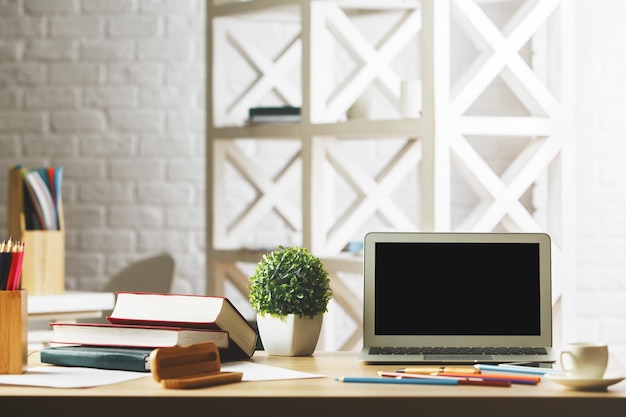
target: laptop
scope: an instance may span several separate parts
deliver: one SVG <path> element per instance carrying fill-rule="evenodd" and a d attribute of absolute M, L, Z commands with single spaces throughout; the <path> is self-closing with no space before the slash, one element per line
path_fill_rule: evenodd
<path fill-rule="evenodd" d="M 364 237 L 364 290 L 363 345 L 360 355 L 360 361 L 371 363 L 462 364 L 535 362 L 550 363 L 555 361 L 552 343 L 551 261 L 551 239 L 546 233 L 434 233 L 372 232 Z"/>

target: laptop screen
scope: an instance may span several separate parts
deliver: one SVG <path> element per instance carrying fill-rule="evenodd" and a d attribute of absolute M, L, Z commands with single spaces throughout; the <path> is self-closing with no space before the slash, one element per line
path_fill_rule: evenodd
<path fill-rule="evenodd" d="M 434 233 L 372 232 L 366 235 L 364 241 L 364 307 L 363 328 L 364 346 L 552 346 L 551 243 L 549 235 L 541 233 Z"/>
<path fill-rule="evenodd" d="M 540 335 L 540 310 L 539 245 L 535 243 L 488 243 L 469 242 L 463 243 L 419 242 L 376 242 L 375 281 L 375 333 L 382 335 Z M 406 324 L 399 321 L 397 317 L 408 317 Z"/>

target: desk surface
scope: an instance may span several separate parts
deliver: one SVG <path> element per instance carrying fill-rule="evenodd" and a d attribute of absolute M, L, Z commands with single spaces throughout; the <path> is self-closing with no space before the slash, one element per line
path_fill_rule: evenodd
<path fill-rule="evenodd" d="M 169 390 L 161 388 L 150 376 L 118 384 L 84 389 L 65 389 L 0 386 L 0 407 L 11 409 L 24 409 L 26 415 L 66 416 L 85 415 L 86 409 L 91 417 L 135 415 L 166 416 L 217 416 L 221 415 L 323 417 L 333 415 L 367 417 L 392 415 L 455 416 L 554 416 L 623 416 L 626 412 L 626 381 L 612 386 L 606 392 L 585 392 L 568 390 L 551 381 L 545 380 L 536 386 L 514 385 L 510 388 L 475 386 L 418 386 L 340 383 L 333 378 L 343 376 L 374 376 L 378 370 L 390 370 L 395 366 L 367 365 L 359 362 L 355 352 L 317 352 L 311 357 L 273 357 L 257 351 L 252 360 L 257 363 L 287 368 L 327 376 L 313 379 L 248 382 L 191 390 Z M 32 353 L 30 360 L 32 365 L 38 364 L 38 353 Z"/>

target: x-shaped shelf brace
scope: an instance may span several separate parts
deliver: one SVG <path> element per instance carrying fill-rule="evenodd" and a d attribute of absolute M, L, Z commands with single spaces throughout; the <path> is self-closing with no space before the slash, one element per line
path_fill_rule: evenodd
<path fill-rule="evenodd" d="M 348 53 L 357 65 L 355 69 L 333 89 L 329 89 L 328 75 L 322 71 L 311 73 L 312 82 L 311 97 L 314 122 L 340 120 L 370 85 L 375 84 L 391 104 L 400 111 L 400 91 L 401 79 L 392 67 L 392 63 L 412 39 L 417 37 L 421 27 L 421 14 L 419 9 L 407 9 L 383 37 L 378 45 L 372 45 L 338 4 L 320 2 L 311 8 L 312 59 L 321 62 L 333 58 L 329 53 L 332 39 Z"/>
<path fill-rule="evenodd" d="M 301 207 L 295 204 L 293 196 L 290 196 L 291 191 L 301 179 L 301 161 L 300 152 L 294 153 L 285 163 L 276 174 L 272 176 L 259 166 L 259 162 L 246 154 L 234 141 L 224 140 L 215 140 L 214 145 L 214 169 L 216 173 L 216 178 L 222 178 L 226 163 L 230 163 L 256 191 L 256 197 L 243 210 L 240 215 L 229 222 L 223 221 L 228 218 L 225 212 L 225 202 L 221 201 L 222 195 L 215 195 L 216 220 L 213 225 L 217 236 L 216 241 L 225 246 L 238 247 L 248 234 L 252 233 L 267 213 L 273 210 L 281 216 L 288 226 L 294 230 L 302 230 L 302 220 Z M 219 183 L 214 185 L 219 188 Z"/>
<path fill-rule="evenodd" d="M 505 216 L 512 222 L 507 229 L 512 230 L 538 231 L 543 230 L 520 201 L 521 197 L 558 154 L 560 149 L 560 142 L 554 137 L 532 141 L 499 178 L 493 171 L 461 135 L 453 136 L 451 144 L 453 155 L 464 170 L 464 178 L 469 181 L 469 185 L 482 197 L 482 203 L 478 205 L 459 227 L 459 230 L 494 230 L 500 221 L 506 221 Z"/>
<path fill-rule="evenodd" d="M 519 198 L 558 156 L 563 143 L 561 139 L 553 135 L 551 123 L 537 123 L 538 116 L 558 117 L 560 105 L 549 89 L 520 55 L 519 51 L 547 21 L 553 15 L 559 4 L 558 0 L 529 1 L 525 3 L 514 15 L 501 32 L 475 2 L 455 0 L 453 9 L 456 19 L 481 51 L 481 55 L 454 86 L 451 104 L 451 118 L 459 118 L 458 131 L 450 135 L 449 142 L 451 152 L 472 187 L 482 199 L 482 203 L 467 217 L 461 226 L 462 230 L 492 230 L 501 220 L 510 221 L 510 230 L 536 231 L 541 229 L 525 207 L 520 203 Z M 532 140 L 501 177 L 497 176 L 471 146 L 464 135 L 478 132 L 464 132 L 463 114 L 499 74 L 533 116 L 517 118 L 518 133 L 511 132 L 507 125 L 511 118 L 483 117 L 468 117 L 475 125 L 478 120 L 489 126 L 482 129 L 482 134 L 487 135 L 527 134 Z"/>
<path fill-rule="evenodd" d="M 287 39 L 283 47 L 278 53 L 276 57 L 269 57 L 254 44 L 246 41 L 242 34 L 238 33 L 237 27 L 230 28 L 227 21 L 217 21 L 214 28 L 217 41 L 215 42 L 216 56 L 226 56 L 225 52 L 216 50 L 220 48 L 225 49 L 229 47 L 236 51 L 243 60 L 247 63 L 257 76 L 235 96 L 230 98 L 225 98 L 225 94 L 215 95 L 216 113 L 216 120 L 221 124 L 235 123 L 239 124 L 248 113 L 249 108 L 259 105 L 266 96 L 273 93 L 284 103 L 300 107 L 302 99 L 299 86 L 290 81 L 289 72 L 299 67 L 302 55 L 302 50 L 300 33 Z"/>
<path fill-rule="evenodd" d="M 558 115 L 560 105 L 552 93 L 539 78 L 537 74 L 520 55 L 519 51 L 547 22 L 558 7 L 560 0 L 540 0 L 528 1 L 521 7 L 500 31 L 493 22 L 474 1 L 454 0 L 452 9 L 453 17 L 469 38 L 482 53 L 452 88 L 451 110 L 453 114 L 462 115 L 498 75 L 532 114 L 536 116 L 545 115 L 554 116 Z"/>
<path fill-rule="evenodd" d="M 348 155 L 342 148 L 338 138 L 327 138 L 326 140 L 316 142 L 320 152 L 340 176 L 347 182 L 355 193 L 356 197 L 347 209 L 337 217 L 334 223 L 325 225 L 319 229 L 325 232 L 325 241 L 323 245 L 330 253 L 339 252 L 345 245 L 374 214 L 378 212 L 386 219 L 391 227 L 400 230 L 417 230 L 417 218 L 410 218 L 392 199 L 392 194 L 412 170 L 419 165 L 421 158 L 421 147 L 416 139 L 407 139 L 403 146 L 392 156 L 379 173 L 374 173 L 357 163 L 353 156 Z M 326 196 L 314 196 L 315 200 Z M 331 219 L 330 214 L 326 219 Z"/>

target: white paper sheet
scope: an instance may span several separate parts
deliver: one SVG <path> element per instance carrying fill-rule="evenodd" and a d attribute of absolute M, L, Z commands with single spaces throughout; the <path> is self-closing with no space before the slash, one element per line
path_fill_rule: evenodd
<path fill-rule="evenodd" d="M 0 385 L 13 385 L 64 388 L 81 388 L 107 385 L 148 376 L 150 376 L 150 373 L 110 370 L 106 370 L 91 368 L 50 366 L 45 366 L 41 367 L 29 367 L 26 373 L 18 375 L 0 375 Z"/>
<path fill-rule="evenodd" d="M 106 385 L 149 376 L 148 373 L 99 369 L 93 368 L 49 366 L 31 367 L 26 373 L 19 375 L 0 375 L 0 385 L 8 385 L 31 386 L 59 388 L 85 388 Z M 325 375 L 307 373 L 278 367 L 258 364 L 246 361 L 223 363 L 220 370 L 225 371 L 234 371 L 243 372 L 243 381 L 287 380 L 292 379 L 319 378 Z"/>
<path fill-rule="evenodd" d="M 277 380 L 299 379 L 312 378 L 320 378 L 325 376 L 323 375 L 307 373 L 283 368 L 259 364 L 246 361 L 222 363 L 221 367 L 221 371 L 239 372 L 243 372 L 242 381 L 254 381 Z"/>

